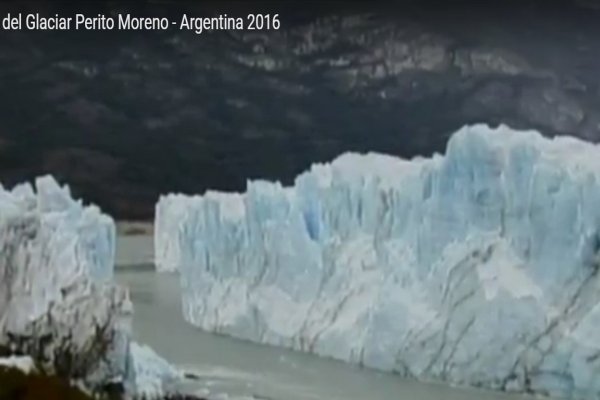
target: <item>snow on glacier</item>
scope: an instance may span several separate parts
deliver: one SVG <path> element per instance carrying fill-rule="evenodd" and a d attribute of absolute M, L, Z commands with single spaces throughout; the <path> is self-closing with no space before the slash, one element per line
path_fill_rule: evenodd
<path fill-rule="evenodd" d="M 84 379 L 90 385 L 102 384 L 116 380 L 124 383 L 128 392 L 159 395 L 163 384 L 174 378 L 174 370 L 147 348 L 130 341 L 130 333 L 132 306 L 126 290 L 112 284 L 115 249 L 115 224 L 111 217 L 104 214 L 95 206 L 84 206 L 81 201 L 72 200 L 68 186 L 61 187 L 50 175 L 36 179 L 35 188 L 28 184 L 22 184 L 9 191 L 0 186 L 0 346 L 18 354 L 26 354 L 34 358 L 47 371 Z M 0 359 L 6 365 L 15 364 L 13 358 Z M 69 362 L 64 364 L 64 356 L 68 356 Z"/>
<path fill-rule="evenodd" d="M 600 266 L 600 147 L 571 137 L 545 138 L 536 132 L 475 125 L 462 128 L 451 137 L 445 155 L 405 160 L 387 155 L 346 153 L 328 164 L 317 164 L 297 177 L 292 188 L 268 181 L 249 181 L 245 194 L 208 192 L 202 196 L 165 195 L 158 200 L 156 220 L 156 261 L 161 271 L 180 271 L 185 319 L 203 329 L 257 342 L 292 348 L 417 378 L 504 390 L 527 391 L 579 398 L 600 397 L 600 295 L 598 273 Z"/>

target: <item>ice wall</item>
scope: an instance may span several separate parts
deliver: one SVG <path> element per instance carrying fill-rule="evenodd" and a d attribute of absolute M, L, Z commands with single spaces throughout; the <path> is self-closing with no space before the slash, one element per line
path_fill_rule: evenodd
<path fill-rule="evenodd" d="M 60 187 L 51 176 L 36 179 L 36 191 L 28 184 L 17 186 L 11 192 L 0 188 L 0 345 L 12 351 L 29 355 L 38 361 L 44 360 L 47 371 L 70 376 L 74 374 L 82 378 L 102 367 L 103 371 L 99 376 L 100 380 L 117 375 L 125 368 L 124 359 L 117 360 L 119 354 L 126 352 L 126 334 L 121 332 L 129 316 L 131 308 L 126 292 L 109 284 L 113 271 L 115 232 L 113 220 L 94 207 L 86 207 L 71 198 L 68 186 Z M 115 353 L 115 359 L 101 366 L 95 362 L 105 354 L 105 346 Z"/>
<path fill-rule="evenodd" d="M 164 269 L 180 271 L 185 319 L 201 328 L 249 340 L 306 351 L 415 378 L 505 390 L 557 395 L 575 398 L 600 398 L 600 289 L 600 147 L 567 137 L 548 140 L 536 132 L 475 125 L 461 129 L 450 138 L 445 156 L 408 160 L 377 154 L 344 154 L 329 164 L 316 165 L 296 178 L 293 188 L 263 181 L 250 182 L 244 194 L 207 193 L 196 197 L 164 196 L 159 202 L 157 247 L 158 261 Z"/>
<path fill-rule="evenodd" d="M 28 184 L 20 185 L 8 192 L 0 186 L 0 351 L 31 356 L 44 371 L 84 382 L 91 389 L 108 383 L 121 382 L 129 394 L 161 395 L 162 384 L 175 378 L 175 370 L 147 348 L 130 341 L 132 307 L 125 289 L 115 286 L 112 282 L 115 242 L 115 226 L 113 220 L 94 206 L 85 206 L 72 199 L 68 186 L 60 187 L 52 177 L 46 176 L 35 180 L 35 190 Z"/>

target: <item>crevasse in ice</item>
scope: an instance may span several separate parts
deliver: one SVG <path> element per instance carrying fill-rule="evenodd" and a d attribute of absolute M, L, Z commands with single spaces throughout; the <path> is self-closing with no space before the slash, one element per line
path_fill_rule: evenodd
<path fill-rule="evenodd" d="M 380 154 L 344 154 L 328 164 L 317 164 L 297 177 L 292 187 L 264 181 L 249 182 L 245 194 L 209 192 L 201 196 L 164 195 L 157 204 L 156 239 L 157 265 L 163 270 L 180 270 L 185 319 L 201 328 L 257 342 L 292 348 L 417 378 L 505 390 L 524 391 L 574 397 L 600 396 L 600 283 L 597 272 L 600 267 L 600 147 L 569 137 L 548 139 L 533 131 L 515 131 L 505 126 L 470 125 L 452 135 L 444 155 L 406 160 Z"/>

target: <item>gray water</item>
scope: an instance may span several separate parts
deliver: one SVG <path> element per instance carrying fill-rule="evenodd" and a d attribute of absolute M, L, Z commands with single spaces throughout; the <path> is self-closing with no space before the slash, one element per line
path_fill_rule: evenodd
<path fill-rule="evenodd" d="M 392 374 L 381 373 L 310 355 L 254 344 L 203 332 L 187 324 L 182 317 L 177 275 L 156 274 L 150 264 L 142 268 L 138 265 L 134 268 L 118 268 L 117 280 L 129 288 L 135 309 L 133 329 L 136 340 L 149 345 L 161 355 L 174 364 L 202 376 L 199 381 L 187 383 L 185 389 L 212 399 L 244 398 L 278 400 L 462 400 L 483 400 L 532 399 L 529 397 L 486 392 L 472 389 L 456 389 L 441 385 L 424 384 L 406 380 Z"/>

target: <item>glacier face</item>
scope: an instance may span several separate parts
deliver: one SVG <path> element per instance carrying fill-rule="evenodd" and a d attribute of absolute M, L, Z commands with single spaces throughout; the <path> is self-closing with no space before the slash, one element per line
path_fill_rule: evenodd
<path fill-rule="evenodd" d="M 600 266 L 600 147 L 571 138 L 546 139 L 536 132 L 476 125 L 463 128 L 451 137 L 445 155 L 408 160 L 377 154 L 344 154 L 329 164 L 319 164 L 297 177 L 292 188 L 265 181 L 248 182 L 246 194 L 208 192 L 202 196 L 166 195 L 157 203 L 156 250 L 159 269 L 180 271 L 185 319 L 203 329 L 253 341 L 305 351 L 421 379 L 513 391 L 522 391 L 578 398 L 600 398 L 600 293 L 597 273 Z"/>
<path fill-rule="evenodd" d="M 86 207 L 71 198 L 68 186 L 60 187 L 51 176 L 36 179 L 36 191 L 28 184 L 19 185 L 11 191 L 0 189 L 0 345 L 14 352 L 30 355 L 38 361 L 45 360 L 44 370 L 69 376 L 73 374 L 82 377 L 96 374 L 100 380 L 109 379 L 125 370 L 125 358 L 120 356 L 127 351 L 127 332 L 125 328 L 131 312 L 131 306 L 126 291 L 109 283 L 113 273 L 115 230 L 114 221 L 94 206 Z M 105 344 L 114 358 L 102 365 L 102 371 L 95 372 L 96 361 L 105 355 Z M 71 361 L 61 358 L 70 353 Z"/>
<path fill-rule="evenodd" d="M 29 355 L 48 372 L 83 380 L 90 388 L 110 382 L 121 382 L 128 393 L 159 397 L 162 393 L 163 385 L 176 378 L 176 371 L 149 349 L 130 340 L 132 306 L 126 290 L 112 283 L 115 249 L 115 225 L 113 220 L 94 206 L 83 206 L 81 202 L 72 199 L 68 186 L 60 187 L 51 176 L 36 179 L 35 190 L 28 184 L 22 184 L 9 191 L 0 187 L 0 350 Z"/>

